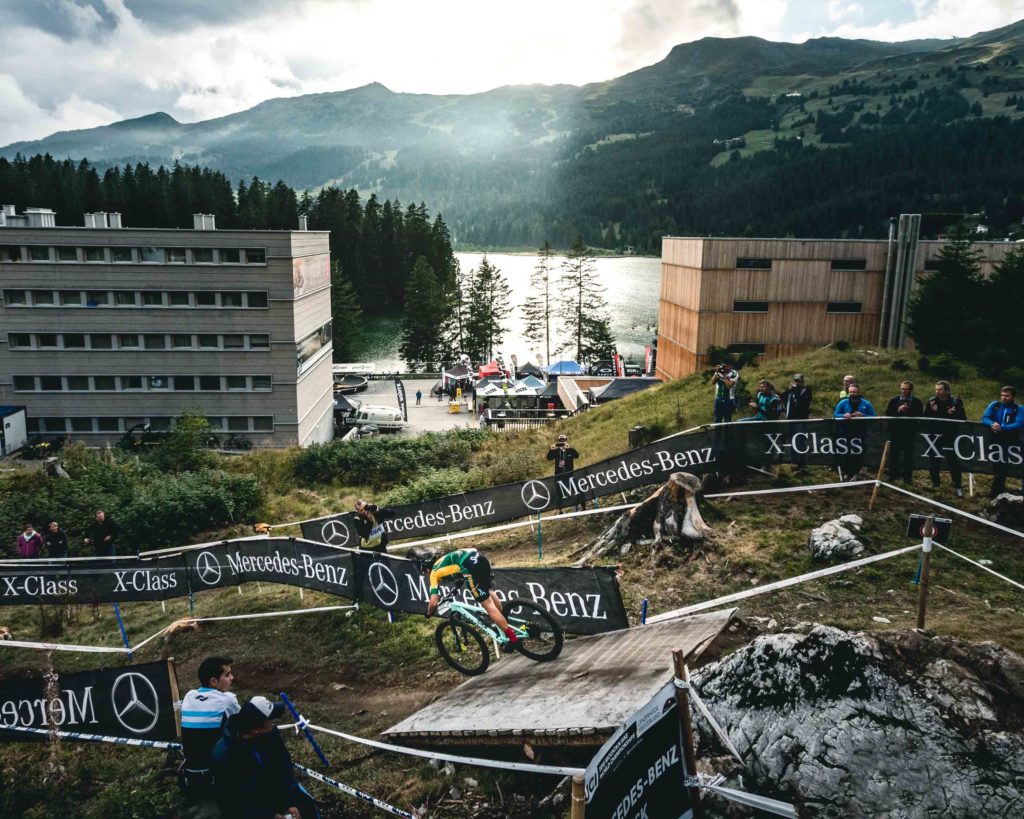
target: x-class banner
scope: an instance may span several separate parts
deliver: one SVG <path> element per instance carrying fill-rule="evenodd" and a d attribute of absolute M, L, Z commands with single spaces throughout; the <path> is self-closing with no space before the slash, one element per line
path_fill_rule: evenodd
<path fill-rule="evenodd" d="M 164 661 L 145 664 L 59 675 L 48 697 L 46 680 L 39 678 L 12 680 L 0 683 L 0 741 L 26 741 L 45 740 L 45 736 L 6 730 L 2 728 L 32 728 L 96 734 L 115 737 L 154 740 L 174 740 L 176 732 L 169 665 Z"/>
<path fill-rule="evenodd" d="M 749 466 L 765 468 L 776 464 L 815 465 L 835 468 L 848 477 L 863 470 L 876 472 L 886 440 L 891 442 L 890 464 L 908 451 L 915 470 L 936 467 L 945 471 L 954 460 L 965 472 L 1024 476 L 1024 448 L 1017 433 L 998 435 L 979 423 L 929 419 L 827 419 L 801 421 L 737 422 L 672 436 L 570 473 L 484 489 L 434 500 L 394 507 L 395 517 L 384 522 L 392 540 L 424 537 L 491 525 L 567 507 L 642 486 L 664 482 L 672 472 L 685 471 L 696 474 L 738 472 Z M 359 543 L 350 512 L 301 523 L 303 538 L 339 546 L 354 546 Z"/>
<path fill-rule="evenodd" d="M 404 421 L 408 422 L 407 397 L 405 387 L 403 381 L 397 378 L 395 380 L 396 394 L 399 407 L 401 413 Z"/>
<path fill-rule="evenodd" d="M 258 581 L 304 587 L 397 612 L 425 613 L 428 597 L 427 578 L 412 560 L 395 556 L 332 547 L 302 540 L 282 537 L 222 542 L 153 560 L 142 557 L 105 561 L 67 561 L 57 567 L 44 561 L 13 561 L 0 564 L 0 603 L 8 605 L 44 603 L 70 603 L 168 599 L 202 591 Z M 528 599 L 546 607 L 568 633 L 596 634 L 629 626 L 613 568 L 567 568 L 495 569 L 495 589 L 501 600 Z"/>
<path fill-rule="evenodd" d="M 689 793 L 685 786 L 686 776 L 679 714 L 673 683 L 670 682 L 651 700 L 618 729 L 593 758 L 585 772 L 586 819 L 688 819 L 693 816 Z"/>

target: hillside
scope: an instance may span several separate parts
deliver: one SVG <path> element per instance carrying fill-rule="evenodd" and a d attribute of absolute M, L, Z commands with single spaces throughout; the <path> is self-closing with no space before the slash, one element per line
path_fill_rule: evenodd
<path fill-rule="evenodd" d="M 150 644 L 135 656 L 138 662 L 174 655 L 186 683 L 201 657 L 221 651 L 235 657 L 240 694 L 288 691 L 312 721 L 370 737 L 460 682 L 435 654 L 429 623 L 411 616 L 389 625 L 382 613 L 366 608 L 353 615 L 324 613 L 261 621 L 204 624 Z M 862 514 L 868 554 L 903 546 L 907 512 L 925 510 L 895 493 L 883 492 L 876 510 L 867 513 L 868 491 L 855 487 L 831 492 L 702 501 L 703 514 L 716 532 L 706 557 L 656 568 L 635 556 L 623 557 L 621 584 L 628 611 L 634 619 L 645 596 L 653 614 L 814 569 L 805 544 L 810 528 L 848 511 Z M 50 752 L 42 746 L 0 745 L 0 807 L 11 816 L 159 817 L 184 815 L 162 753 L 138 749 L 100 749 L 65 742 L 55 756 L 66 776 L 50 772 Z M 588 464 L 625 449 L 628 428 L 638 422 L 667 433 L 710 421 L 711 389 L 700 374 L 595 409 L 545 432 L 494 434 L 456 469 L 417 467 L 398 481 L 404 485 L 434 481 L 449 471 L 492 482 L 548 473 L 543 454 L 551 435 L 564 431 Z M 328 738 L 324 743 L 336 777 L 408 809 L 427 804 L 437 806 L 431 816 L 566 816 L 564 808 L 539 803 L 555 781 L 459 768 L 451 774 L 408 759 L 372 752 Z M 917 559 L 910 555 L 843 576 L 748 600 L 742 606 L 743 617 L 776 621 L 777 628 L 803 621 L 854 629 L 901 630 L 913 626 L 917 587 L 911 584 Z M 1018 651 L 1024 650 L 1020 595 L 1010 587 L 940 553 L 935 559 L 929 625 L 936 633 L 974 641 L 993 640 Z M 228 461 L 226 468 L 257 477 L 267 497 L 252 519 L 193 538 L 215 539 L 249 533 L 255 519 L 282 521 L 348 508 L 356 495 L 378 497 L 401 488 L 360 471 L 374 486 L 351 486 L 348 473 L 329 483 L 313 484 L 295 477 L 296 452 L 266 452 Z M 909 376 L 923 395 L 936 376 L 919 371 L 899 353 L 824 349 L 743 373 L 748 384 L 763 376 L 781 384 L 798 369 L 816 391 L 815 412 L 825 413 L 843 372 L 856 373 L 868 398 L 879 402 Z M 290 588 L 252 585 L 197 595 L 196 614 L 210 616 L 337 604 L 337 598 Z M 1018 540 L 957 519 L 953 545 L 970 556 L 991 558 L 998 570 L 1017 578 L 1024 576 L 1024 550 Z M 600 517 L 564 520 L 544 518 L 544 565 L 566 565 L 608 522 Z M 475 542 L 499 565 L 538 566 L 534 531 L 523 529 L 483 537 Z M 125 604 L 121 608 L 133 643 L 188 612 L 186 600 Z M 121 636 L 107 606 L 98 621 L 82 606 L 64 626 L 61 642 L 118 645 Z M 0 678 L 52 663 L 61 672 L 99 666 L 98 656 L 7 651 Z M 971 417 L 977 417 L 999 385 L 965 371 L 954 381 Z M 4 608 L 2 619 L 20 639 L 37 638 L 42 614 L 33 608 Z M 326 801 L 325 818 L 376 816 L 358 803 L 314 785 L 313 790 Z M 830 470 L 814 468 L 802 478 L 783 468 L 776 480 L 753 474 L 748 488 L 832 480 Z M 954 500 L 947 484 L 934 496 L 977 513 L 985 504 L 981 497 Z M 299 739 L 288 740 L 296 757 L 320 769 Z M 921 474 L 914 491 L 933 495 Z M 379 474 L 402 466 L 382 459 Z M 541 753 L 545 761 L 578 759 Z M 741 632 L 730 645 L 746 642 Z M 453 785 L 463 796 L 450 797 Z"/>
<path fill-rule="evenodd" d="M 236 180 L 256 175 L 310 188 L 333 184 L 404 201 L 424 201 L 443 214 L 460 245 L 538 247 L 545 238 L 566 247 L 579 231 L 592 246 L 656 251 L 663 233 L 884 236 L 888 216 L 901 211 L 981 213 L 995 236 L 1018 230 L 1024 210 L 1020 195 L 1019 130 L 1005 136 L 994 118 L 1018 122 L 1024 113 L 1024 34 L 1019 23 L 961 40 L 889 43 L 821 37 L 801 44 L 775 43 L 754 37 L 709 38 L 676 46 L 661 62 L 617 78 L 584 86 L 514 86 L 463 96 L 396 93 L 377 83 L 346 91 L 269 100 L 248 110 L 186 125 L 162 113 L 3 147 L 0 157 L 47 152 L 99 164 L 184 162 L 217 168 Z M 831 164 L 864 167 L 867 179 L 840 174 L 839 187 L 815 185 L 807 168 Z M 934 145 L 935 132 L 963 125 L 951 140 Z M 942 175 L 951 156 L 965 164 L 952 179 Z M 751 197 L 742 181 L 758 182 L 767 192 Z M 978 144 L 996 146 L 999 158 L 969 148 Z M 791 193 L 793 201 L 770 201 L 780 190 Z M 919 145 L 912 156 L 899 155 L 899 147 Z M 707 190 L 719 193 L 714 201 L 703 201 Z M 940 232 L 945 220 L 925 229 Z"/>

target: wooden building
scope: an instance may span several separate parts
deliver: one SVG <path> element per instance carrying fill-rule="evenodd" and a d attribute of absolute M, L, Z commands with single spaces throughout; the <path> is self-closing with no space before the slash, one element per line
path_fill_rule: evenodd
<path fill-rule="evenodd" d="M 663 380 L 686 376 L 710 365 L 705 352 L 711 346 L 759 352 L 766 360 L 820 347 L 839 339 L 872 346 L 878 345 L 890 248 L 888 240 L 819 240 L 664 237 L 663 244 L 656 375 Z M 914 269 L 917 276 L 933 268 L 944 241 L 917 241 L 914 253 Z M 1015 244 L 1006 242 L 980 242 L 975 245 L 983 253 L 982 272 L 987 275 Z"/>

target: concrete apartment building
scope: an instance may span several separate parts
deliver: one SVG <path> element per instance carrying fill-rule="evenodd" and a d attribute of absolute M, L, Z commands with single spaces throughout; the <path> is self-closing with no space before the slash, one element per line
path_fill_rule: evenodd
<path fill-rule="evenodd" d="M 183 412 L 197 410 L 207 417 L 215 431 L 248 440 L 258 447 L 304 446 L 333 437 L 332 338 L 328 232 L 216 230 L 212 216 L 197 214 L 193 230 L 121 228 L 120 214 L 85 214 L 85 227 L 56 227 L 53 211 L 32 207 L 20 215 L 7 204 L 0 215 L 0 404 L 26 406 L 30 433 L 50 437 L 63 433 L 92 445 L 118 441 L 125 432 L 142 423 L 163 431 Z"/>
<path fill-rule="evenodd" d="M 907 298 L 916 277 L 932 269 L 945 241 L 902 240 L 822 240 L 664 237 L 663 244 L 656 375 L 663 379 L 680 378 L 710 366 L 705 353 L 709 346 L 760 352 L 765 360 L 795 354 L 841 339 L 864 345 L 903 346 L 907 343 L 903 326 Z M 986 276 L 1015 244 L 1006 242 L 979 242 L 974 246 L 983 253 L 982 272 Z M 897 271 L 901 268 L 906 272 L 902 281 Z"/>

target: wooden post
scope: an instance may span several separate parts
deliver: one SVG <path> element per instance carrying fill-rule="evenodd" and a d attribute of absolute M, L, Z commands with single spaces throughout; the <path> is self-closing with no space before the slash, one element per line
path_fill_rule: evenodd
<path fill-rule="evenodd" d="M 689 684 L 689 677 L 688 670 L 683 661 L 683 652 L 679 649 L 674 649 L 672 653 L 675 677 L 675 687 L 677 704 L 679 711 L 683 737 L 683 753 L 688 776 L 695 779 L 697 775 L 696 761 L 694 747 L 691 714 L 688 694 Z M 696 786 L 688 787 L 691 798 L 694 819 L 701 819 L 703 814 L 702 809 L 700 788 Z"/>
<path fill-rule="evenodd" d="M 922 563 L 917 616 L 917 629 L 924 629 L 925 625 L 932 546 L 933 539 L 935 532 L 933 517 L 929 516 L 924 524 L 922 550 Z"/>
<path fill-rule="evenodd" d="M 887 463 L 890 451 L 891 442 L 887 440 L 884 447 L 871 497 L 869 504 L 869 510 L 873 510 L 876 500 L 879 488 Z"/>
<path fill-rule="evenodd" d="M 173 657 L 168 657 L 167 662 L 171 693 L 174 703 L 178 704 L 178 707 L 174 708 L 175 721 L 176 725 L 176 734 L 179 740 L 181 739 L 181 720 L 180 697 L 177 679 L 175 662 Z"/>
<path fill-rule="evenodd" d="M 571 801 L 571 808 L 570 819 L 584 819 L 585 813 L 585 802 L 584 779 L 582 775 L 577 774 L 573 776 L 572 780 Z"/>

